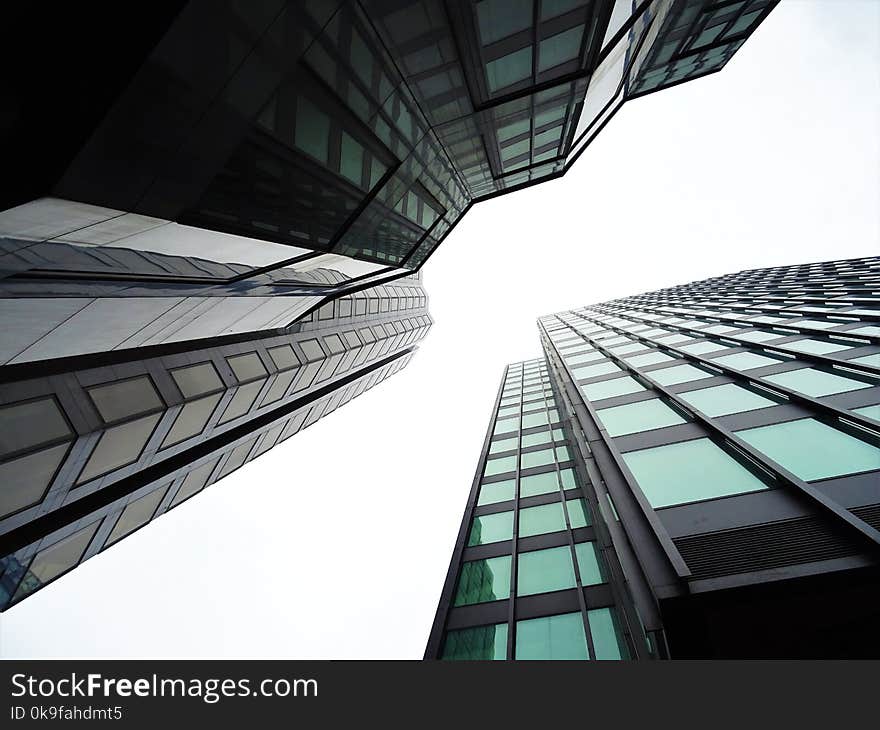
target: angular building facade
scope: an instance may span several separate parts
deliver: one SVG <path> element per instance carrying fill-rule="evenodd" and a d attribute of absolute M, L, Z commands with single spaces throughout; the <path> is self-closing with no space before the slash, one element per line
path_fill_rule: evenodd
<path fill-rule="evenodd" d="M 450 659 L 776 657 L 877 657 L 880 647 L 874 627 L 880 613 L 880 257 L 741 272 L 544 317 L 538 321 L 545 358 L 506 368 L 425 657 Z"/>
<path fill-rule="evenodd" d="M 0 195 L 0 611 L 400 368 L 430 324 L 418 270 L 473 203 L 562 175 L 626 100 L 720 70 L 772 10 L 776 0 L 478 0 L 270 0 L 258 3 L 171 0 L 107 7 L 17 5 L 3 17 L 12 32 L 0 50 L 4 67 L 16 70 L 6 90 L 0 138 L 6 183 Z M 40 28 L 41 43 L 36 47 L 27 28 Z"/>

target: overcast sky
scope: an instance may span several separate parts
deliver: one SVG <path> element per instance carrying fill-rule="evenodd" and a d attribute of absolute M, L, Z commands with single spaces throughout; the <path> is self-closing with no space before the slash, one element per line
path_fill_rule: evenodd
<path fill-rule="evenodd" d="M 743 269 L 880 254 L 880 1 L 784 0 L 721 73 L 627 103 L 564 178 L 474 207 L 423 269 L 434 326 L 408 368 L 0 616 L 1 656 L 376 658 L 419 658 L 423 653 L 504 364 L 540 355 L 535 318 L 544 314 Z"/>

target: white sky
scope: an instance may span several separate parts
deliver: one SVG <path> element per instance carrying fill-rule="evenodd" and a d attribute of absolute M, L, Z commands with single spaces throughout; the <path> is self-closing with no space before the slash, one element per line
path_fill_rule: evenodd
<path fill-rule="evenodd" d="M 565 178 L 474 207 L 426 265 L 424 275 L 435 325 L 408 368 L 0 616 L 0 656 L 419 658 L 424 650 L 504 364 L 540 355 L 535 318 L 551 312 L 749 268 L 880 254 L 880 1 L 785 0 L 721 73 L 627 103 Z"/>

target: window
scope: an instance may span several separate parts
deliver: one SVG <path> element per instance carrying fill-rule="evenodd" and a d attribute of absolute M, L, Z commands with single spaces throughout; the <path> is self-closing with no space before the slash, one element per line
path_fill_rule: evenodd
<path fill-rule="evenodd" d="M 489 93 L 493 93 L 531 77 L 532 67 L 532 48 L 528 46 L 488 62 L 485 65 Z"/>
<path fill-rule="evenodd" d="M 122 511 L 116 523 L 105 542 L 105 546 L 109 546 L 118 540 L 124 537 L 150 521 L 168 489 L 168 483 L 162 487 L 146 494 L 130 502 Z"/>
<path fill-rule="evenodd" d="M 491 504 L 504 501 L 513 500 L 515 495 L 515 481 L 511 479 L 481 485 L 477 505 Z"/>
<path fill-rule="evenodd" d="M 192 469 L 184 479 L 179 488 L 177 493 L 169 505 L 169 509 L 178 505 L 204 488 L 213 470 L 219 459 L 202 464 Z"/>
<path fill-rule="evenodd" d="M 10 460 L 0 465 L 0 483 L 3 487 L 0 491 L 0 517 L 13 513 L 39 502 L 43 497 L 51 481 L 67 452 L 68 442 L 56 446 Z"/>
<path fill-rule="evenodd" d="M 620 377 L 579 386 L 587 400 L 595 401 L 642 391 L 646 389 L 633 378 L 629 376 Z"/>
<path fill-rule="evenodd" d="M 584 367 L 576 368 L 572 370 L 572 375 L 577 379 L 583 380 L 613 373 L 620 372 L 622 369 L 613 362 L 610 361 Z"/>
<path fill-rule="evenodd" d="M 228 403 L 219 421 L 220 425 L 226 423 L 247 413 L 255 401 L 263 384 L 263 379 L 238 386 L 232 398 Z"/>
<path fill-rule="evenodd" d="M 725 346 L 711 341 L 701 341 L 693 343 L 682 345 L 680 349 L 691 354 L 697 355 L 715 351 L 725 349 Z"/>
<path fill-rule="evenodd" d="M 546 39 L 541 41 L 539 45 L 539 62 L 538 71 L 543 72 L 569 61 L 578 58 L 583 34 L 583 26 L 576 26 Z"/>
<path fill-rule="evenodd" d="M 694 440 L 636 451 L 624 453 L 623 458 L 652 507 L 656 508 L 766 489 L 766 485 L 707 437 Z"/>
<path fill-rule="evenodd" d="M 440 659 L 445 660 L 504 660 L 507 656 L 508 628 L 506 623 L 447 631 Z"/>
<path fill-rule="evenodd" d="M 454 606 L 467 605 L 497 600 L 507 599 L 510 594 L 510 580 L 511 556 L 501 556 L 493 558 L 464 562 L 462 566 L 454 602 Z"/>
<path fill-rule="evenodd" d="M 572 588 L 576 586 L 575 576 L 570 547 L 566 545 L 557 547 L 520 553 L 518 557 L 517 586 L 517 595 L 522 596 Z"/>
<path fill-rule="evenodd" d="M 866 407 L 853 408 L 852 412 L 868 418 L 872 418 L 873 420 L 880 421 L 880 403 L 875 405 L 865 406 Z"/>
<path fill-rule="evenodd" d="M 750 411 L 777 405 L 775 402 L 738 385 L 731 383 L 678 394 L 680 398 L 707 416 L 714 417 Z"/>
<path fill-rule="evenodd" d="M 589 658 L 583 620 L 580 612 L 517 621 L 515 655 L 516 660 L 585 660 Z"/>
<path fill-rule="evenodd" d="M 650 377 L 654 379 L 659 385 L 668 386 L 693 381 L 710 377 L 714 375 L 689 364 L 682 364 L 650 372 Z"/>
<path fill-rule="evenodd" d="M 203 431 L 224 393 L 217 393 L 212 395 L 193 401 L 184 404 L 162 444 L 162 448 L 173 445 L 199 434 Z"/>
<path fill-rule="evenodd" d="M 208 393 L 224 389 L 224 385 L 211 362 L 207 362 L 196 365 L 171 370 L 171 375 L 186 400 Z"/>
<path fill-rule="evenodd" d="M 576 355 L 565 356 L 565 361 L 570 367 L 574 367 L 576 365 L 582 364 L 599 360 L 605 358 L 604 354 L 598 351 L 593 351 Z"/>
<path fill-rule="evenodd" d="M 483 0 L 476 5 L 477 16 L 482 44 L 487 45 L 530 27 L 532 23 L 532 6 L 533 0 Z"/>
<path fill-rule="evenodd" d="M 595 549 L 595 543 L 591 542 L 583 542 L 575 544 L 575 552 L 582 585 L 586 586 L 591 585 L 597 585 L 605 582 L 600 561 Z"/>
<path fill-rule="evenodd" d="M 107 428 L 103 433 L 78 479 L 79 484 L 137 461 L 161 417 L 161 412 L 138 419 Z"/>
<path fill-rule="evenodd" d="M 659 363 L 672 361 L 675 359 L 659 351 L 655 351 L 639 355 L 628 357 L 624 359 L 633 367 L 642 367 Z"/>
<path fill-rule="evenodd" d="M 520 497 L 532 496 L 554 492 L 559 490 L 556 470 L 548 472 L 527 476 L 520 477 Z"/>
<path fill-rule="evenodd" d="M 667 426 L 685 423 L 684 419 L 662 401 L 656 398 L 635 403 L 598 410 L 597 415 L 605 427 L 608 434 L 613 437 L 633 433 L 650 430 Z"/>
<path fill-rule="evenodd" d="M 518 443 L 518 439 L 515 437 L 511 438 L 506 438 L 490 442 L 489 454 L 493 454 L 506 451 L 517 449 Z"/>
<path fill-rule="evenodd" d="M 596 659 L 601 660 L 619 660 L 628 658 L 629 654 L 619 628 L 616 614 L 613 608 L 607 607 L 587 611 L 587 615 Z"/>
<path fill-rule="evenodd" d="M 763 376 L 763 380 L 771 382 L 812 397 L 819 397 L 866 388 L 872 387 L 872 384 L 807 367 L 773 375 Z"/>
<path fill-rule="evenodd" d="M 746 370 L 773 365 L 780 364 L 780 360 L 749 352 L 741 352 L 714 358 L 712 364 L 717 364 L 741 370 Z"/>
<path fill-rule="evenodd" d="M 523 452 L 520 457 L 521 461 L 521 468 L 524 469 L 552 464 L 557 460 L 563 462 L 569 460 L 570 456 L 566 447 L 557 447 L 554 454 L 554 449 L 544 449 L 528 452 Z"/>
<path fill-rule="evenodd" d="M 517 455 L 512 456 L 498 457 L 487 460 L 484 475 L 487 476 L 492 476 L 516 470 L 517 462 Z"/>
<path fill-rule="evenodd" d="M 791 342 L 781 343 L 779 346 L 810 354 L 817 354 L 821 355 L 839 351 L 849 349 L 850 345 L 843 344 L 829 341 L 810 339 L 804 339 Z"/>
<path fill-rule="evenodd" d="M 872 445 L 814 419 L 809 418 L 739 431 L 736 435 L 804 481 L 812 481 L 850 474 L 880 469 L 880 449 Z"/>
<path fill-rule="evenodd" d="M 572 529 L 583 528 L 591 525 L 589 510 L 585 501 L 582 497 L 566 500 L 566 505 L 568 512 L 570 524 Z"/>
<path fill-rule="evenodd" d="M 563 509 L 560 501 L 548 504 L 519 509 L 519 536 L 524 537 L 566 530 Z"/>
<path fill-rule="evenodd" d="M 513 539 L 513 511 L 504 512 L 477 516 L 474 516 L 468 542 L 468 547 Z"/>
<path fill-rule="evenodd" d="M 37 553 L 21 581 L 13 599 L 21 598 L 73 568 L 79 563 L 102 521 L 98 520 Z"/>
<path fill-rule="evenodd" d="M 105 423 L 113 423 L 132 416 L 165 408 L 164 404 L 148 376 L 144 376 L 111 383 L 91 388 L 87 392 Z"/>

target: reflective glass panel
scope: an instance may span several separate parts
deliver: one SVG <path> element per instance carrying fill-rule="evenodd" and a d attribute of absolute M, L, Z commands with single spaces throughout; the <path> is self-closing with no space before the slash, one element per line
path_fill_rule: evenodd
<path fill-rule="evenodd" d="M 454 605 L 458 606 L 505 599 L 510 596 L 510 580 L 511 556 L 501 556 L 482 560 L 469 561 L 462 564 Z"/>
<path fill-rule="evenodd" d="M 515 659 L 520 660 L 585 660 L 589 658 L 582 616 L 579 612 L 518 621 L 516 625 L 516 638 Z"/>
<path fill-rule="evenodd" d="M 505 512 L 497 513 L 474 517 L 468 541 L 468 547 L 513 539 L 513 511 Z"/>
<path fill-rule="evenodd" d="M 684 419 L 662 401 L 656 398 L 635 403 L 598 410 L 597 415 L 604 425 L 607 432 L 611 437 L 650 430 L 667 426 L 685 423 Z"/>
<path fill-rule="evenodd" d="M 776 405 L 773 401 L 735 384 L 731 383 L 678 394 L 680 398 L 705 414 L 713 417 L 749 411 Z"/>

